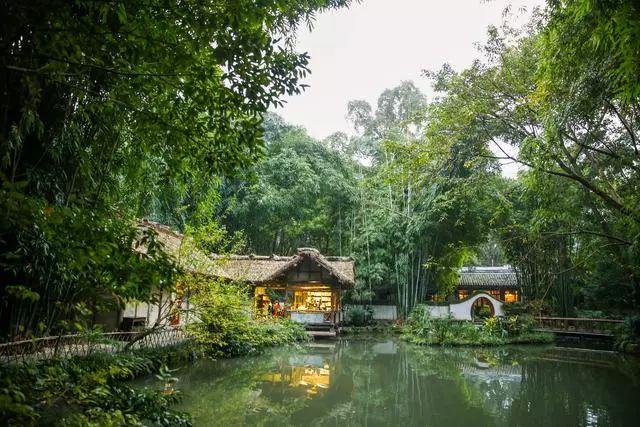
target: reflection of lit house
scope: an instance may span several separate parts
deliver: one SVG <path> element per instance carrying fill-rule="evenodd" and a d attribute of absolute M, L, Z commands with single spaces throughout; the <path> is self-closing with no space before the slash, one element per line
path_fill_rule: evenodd
<path fill-rule="evenodd" d="M 323 324 L 332 325 L 337 322 L 342 290 L 353 287 L 355 279 L 354 259 L 342 257 L 325 257 L 314 248 L 299 248 L 294 256 L 244 256 L 232 255 L 216 267 L 216 275 L 231 280 L 245 282 L 253 285 L 255 301 L 254 306 L 257 313 L 267 315 L 278 311 L 277 307 L 281 307 L 280 314 L 305 324 Z"/>
<path fill-rule="evenodd" d="M 331 382 L 331 373 L 330 366 L 326 363 L 320 366 L 308 365 L 293 365 L 285 366 L 276 371 L 264 374 L 261 379 L 266 382 L 280 384 L 284 383 L 293 388 L 299 388 L 303 390 L 309 395 L 314 395 L 318 393 L 319 389 L 329 389 Z"/>
<path fill-rule="evenodd" d="M 518 285 L 516 272 L 509 266 L 500 266 L 498 267 L 464 267 L 459 272 L 459 277 L 455 292 L 456 299 L 463 300 L 477 292 L 485 292 L 502 301 L 507 302 L 519 301 L 521 297 L 520 289 Z"/>

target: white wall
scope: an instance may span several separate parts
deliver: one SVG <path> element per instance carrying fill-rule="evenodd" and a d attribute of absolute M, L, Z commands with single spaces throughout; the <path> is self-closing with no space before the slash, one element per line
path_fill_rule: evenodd
<path fill-rule="evenodd" d="M 443 318 L 448 316 L 450 312 L 450 306 L 448 305 L 427 305 L 426 307 L 432 317 L 437 318 Z"/>
<path fill-rule="evenodd" d="M 494 310 L 496 316 L 504 316 L 503 307 L 503 302 L 502 302 L 490 295 L 485 293 L 479 293 L 462 302 L 445 305 L 428 305 L 426 306 L 432 316 L 439 318 L 447 317 L 450 313 L 454 319 L 461 320 L 472 320 L 472 316 L 471 309 L 475 301 L 480 298 L 483 297 L 487 299 L 492 303 Z"/>
<path fill-rule="evenodd" d="M 371 305 L 367 306 L 361 305 L 358 307 L 370 307 L 373 311 L 372 316 L 373 320 L 381 320 L 392 321 L 397 319 L 397 305 Z M 349 307 L 354 307 L 357 305 L 349 305 L 344 307 L 345 314 Z"/>
<path fill-rule="evenodd" d="M 146 326 L 153 326 L 157 321 L 160 316 L 162 326 L 163 325 L 170 325 L 169 312 L 172 306 L 172 302 L 175 298 L 175 294 L 171 293 L 162 294 L 161 302 L 153 304 L 142 302 L 131 301 L 126 303 L 125 307 L 121 314 L 121 321 L 123 317 L 144 317 L 146 320 Z M 179 325 L 185 324 L 190 320 L 188 319 L 189 313 L 181 313 Z M 182 302 L 182 309 L 190 309 L 189 304 L 186 298 Z"/>
<path fill-rule="evenodd" d="M 373 319 L 376 320 L 397 320 L 397 307 L 394 305 L 373 305 Z"/>

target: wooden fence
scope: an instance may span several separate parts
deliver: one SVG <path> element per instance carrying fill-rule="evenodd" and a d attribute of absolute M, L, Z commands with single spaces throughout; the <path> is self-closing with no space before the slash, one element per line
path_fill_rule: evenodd
<path fill-rule="evenodd" d="M 77 356 L 83 357 L 99 352 L 116 353 L 124 350 L 128 343 L 140 339 L 129 346 L 131 349 L 150 348 L 159 348 L 178 344 L 187 340 L 187 336 L 182 329 L 170 327 L 165 329 L 160 329 L 144 336 L 144 332 L 118 332 L 84 335 L 77 334 L 46 337 L 0 344 L 0 364 L 21 363 L 58 358 L 63 358 Z"/>
<path fill-rule="evenodd" d="M 536 320 L 539 329 L 554 332 L 562 332 L 612 336 L 623 320 L 613 319 L 576 318 L 548 317 L 537 317 Z"/>

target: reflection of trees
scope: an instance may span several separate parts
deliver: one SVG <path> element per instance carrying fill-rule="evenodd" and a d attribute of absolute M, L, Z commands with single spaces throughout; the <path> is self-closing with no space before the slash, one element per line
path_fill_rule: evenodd
<path fill-rule="evenodd" d="M 479 386 L 476 381 L 470 381 L 469 376 L 484 376 L 487 369 L 495 370 L 506 365 L 504 358 L 509 355 L 499 350 L 452 348 L 441 348 L 406 346 L 406 352 L 410 365 L 409 375 L 411 376 L 409 392 L 416 396 L 413 402 L 412 419 L 418 416 L 428 421 L 427 425 L 489 425 L 494 424 L 484 405 L 486 397 L 482 385 L 492 384 L 483 380 Z"/>
<path fill-rule="evenodd" d="M 609 356 L 586 353 L 564 352 L 548 348 L 528 347 L 524 348 L 476 349 L 409 349 L 415 369 L 432 378 L 447 379 L 461 391 L 467 405 L 480 407 L 493 418 L 492 424 L 533 426 L 546 425 L 587 425 L 596 422 L 600 425 L 623 425 L 639 418 L 640 411 L 634 400 L 637 393 L 638 363 L 623 363 L 624 370 L 619 370 L 619 361 Z"/>
<path fill-rule="evenodd" d="M 346 342 L 340 347 L 340 356 L 338 360 L 337 378 L 332 387 L 349 388 L 349 392 L 338 405 L 335 401 L 332 410 L 322 417 L 315 420 L 314 425 L 388 425 L 391 419 L 394 423 L 410 425 L 477 425 L 490 424 L 490 419 L 482 410 L 481 399 L 474 395 L 472 389 L 468 389 L 464 380 L 458 375 L 461 361 L 466 359 L 457 353 L 443 354 L 443 349 L 418 348 L 409 346 L 400 348 L 395 353 L 381 354 L 371 351 L 376 342 L 366 341 Z"/>
<path fill-rule="evenodd" d="M 281 368 L 287 366 L 285 354 L 276 353 L 216 362 L 204 361 L 196 364 L 181 376 L 179 386 L 185 396 L 183 404 L 193 416 L 197 425 L 224 425 L 229 426 L 268 423 L 266 424 L 289 423 L 292 414 L 304 406 L 307 395 L 287 395 L 287 399 L 272 400 L 273 391 L 267 396 L 262 395 L 259 385 L 263 380 L 264 373 L 279 372 Z M 284 390 L 289 391 L 285 385 Z"/>
<path fill-rule="evenodd" d="M 335 348 L 320 349 L 309 348 L 305 354 L 287 349 L 273 351 L 261 356 L 197 365 L 183 373 L 179 386 L 186 394 L 185 406 L 195 415 L 196 424 L 237 425 L 348 425 L 438 425 L 585 425 L 594 420 L 602 424 L 623 425 L 639 418 L 640 405 L 633 403 L 637 393 L 636 370 L 620 371 L 615 360 L 578 359 L 553 349 L 534 347 L 480 349 L 419 347 L 390 341 L 383 345 L 375 339 L 351 339 L 335 342 Z M 315 383 L 323 386 L 310 389 Z"/>
<path fill-rule="evenodd" d="M 640 414 L 638 406 L 637 385 L 619 370 L 615 359 L 606 361 L 593 361 L 590 354 L 584 360 L 568 359 L 566 355 L 550 352 L 528 359 L 523 365 L 523 377 L 521 393 L 515 397 L 509 414 L 511 423 L 517 420 L 520 425 L 539 425 L 539 419 L 552 419 L 556 425 L 575 425 L 577 421 L 581 425 L 624 425 L 637 421 Z"/>

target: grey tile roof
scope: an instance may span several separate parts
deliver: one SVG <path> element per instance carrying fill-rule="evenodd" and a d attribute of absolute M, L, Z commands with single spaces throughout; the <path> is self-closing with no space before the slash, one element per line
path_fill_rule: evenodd
<path fill-rule="evenodd" d="M 509 266 L 504 266 L 500 267 L 468 267 L 462 268 L 459 272 L 459 278 L 457 286 L 463 288 L 487 289 L 506 288 L 511 288 L 518 287 L 518 284 L 516 272 Z"/>

